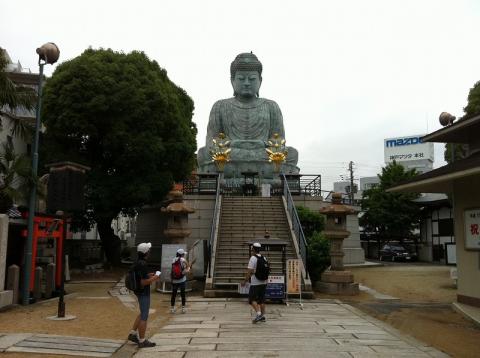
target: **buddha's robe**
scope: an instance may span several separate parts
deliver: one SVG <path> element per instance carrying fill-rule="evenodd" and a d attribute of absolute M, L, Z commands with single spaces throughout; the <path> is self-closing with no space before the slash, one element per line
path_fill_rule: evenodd
<path fill-rule="evenodd" d="M 199 149 L 198 156 L 199 172 L 215 172 L 216 170 L 209 154 L 209 149 L 213 138 L 217 137 L 219 133 L 224 133 L 230 141 L 231 154 L 229 163 L 230 169 L 225 173 L 234 171 L 237 175 L 242 171 L 256 171 L 261 172 L 265 175 L 268 171 L 271 175 L 272 164 L 268 162 L 268 157 L 266 152 L 267 142 L 276 132 L 280 137 L 285 138 L 282 114 L 280 109 L 276 102 L 266 99 L 258 98 L 249 103 L 243 103 L 234 98 L 218 100 L 213 106 L 210 115 L 207 131 L 206 146 Z M 293 148 L 287 147 L 288 154 L 284 172 L 298 172 L 296 165 L 298 158 L 298 152 Z"/>

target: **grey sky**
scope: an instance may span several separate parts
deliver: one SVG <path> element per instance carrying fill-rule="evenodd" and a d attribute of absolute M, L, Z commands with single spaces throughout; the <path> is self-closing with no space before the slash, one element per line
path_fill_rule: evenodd
<path fill-rule="evenodd" d="M 480 48 L 477 43 L 480 32 L 480 2 L 455 0 L 377 1 L 225 1 L 136 1 L 114 0 L 52 1 L 0 0 L 0 46 L 6 48 L 13 60 L 37 72 L 35 48 L 47 41 L 56 42 L 61 50 L 60 62 L 78 56 L 89 46 L 109 48 L 120 51 L 141 50 L 167 70 L 170 78 L 186 90 L 196 103 L 194 119 L 198 127 L 197 146 L 204 146 L 209 112 L 215 100 L 230 97 L 229 64 L 239 52 L 253 51 L 263 63 L 264 69 L 261 96 L 275 100 L 283 111 L 287 143 L 299 150 L 301 173 L 319 173 L 323 175 L 325 189 L 331 189 L 331 183 L 345 173 L 349 160 L 356 162 L 356 176 L 375 175 L 383 164 L 383 138 L 423 133 L 440 128 L 437 118 L 440 112 L 448 111 L 457 116 L 462 114 L 469 90 L 480 77 Z M 436 147 L 436 167 L 443 164 L 442 146 Z"/>

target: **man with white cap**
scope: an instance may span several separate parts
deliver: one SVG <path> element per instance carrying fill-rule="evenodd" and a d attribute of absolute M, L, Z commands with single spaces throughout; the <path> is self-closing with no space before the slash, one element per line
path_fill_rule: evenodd
<path fill-rule="evenodd" d="M 250 280 L 249 299 L 249 304 L 252 306 L 256 313 L 256 317 L 252 321 L 252 323 L 262 322 L 266 322 L 265 313 L 265 294 L 268 276 L 270 270 L 268 260 L 260 254 L 261 244 L 257 242 L 252 245 L 253 253 L 249 261 L 245 279 L 242 284 L 243 287 Z"/>
<path fill-rule="evenodd" d="M 140 284 L 141 288 L 137 291 L 134 292 L 137 297 L 140 309 L 140 313 L 137 317 L 134 323 L 131 331 L 128 337 L 128 340 L 137 343 L 139 348 L 145 348 L 154 347 L 156 344 L 145 339 L 145 335 L 150 306 L 150 284 L 160 279 L 160 272 L 158 271 L 155 273 L 151 272 L 149 273 L 146 261 L 150 253 L 151 243 L 140 243 L 137 247 L 137 260 L 134 266 L 134 270 L 136 274 L 140 279 Z"/>
<path fill-rule="evenodd" d="M 186 275 L 190 270 L 190 266 L 188 262 L 185 258 L 186 253 L 184 249 L 181 248 L 176 251 L 176 256 L 172 263 L 172 269 L 171 274 L 172 284 L 171 307 L 171 313 L 176 313 L 175 302 L 177 293 L 179 288 L 180 290 L 182 305 L 181 312 L 186 314 L 186 297 L 185 292 L 187 279 Z"/>

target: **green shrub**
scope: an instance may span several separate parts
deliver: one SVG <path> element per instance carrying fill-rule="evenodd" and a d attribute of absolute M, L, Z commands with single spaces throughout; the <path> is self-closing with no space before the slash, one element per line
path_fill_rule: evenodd
<path fill-rule="evenodd" d="M 319 281 L 323 271 L 330 266 L 330 241 L 325 237 L 323 233 L 317 232 L 315 231 L 311 237 L 307 238 L 308 250 L 308 269 L 310 276 L 311 282 Z"/>
<path fill-rule="evenodd" d="M 308 249 L 308 271 L 312 282 L 318 281 L 323 271 L 330 266 L 330 257 L 329 253 L 330 247 L 330 241 L 324 236 L 322 232 L 325 226 L 325 216 L 318 212 L 302 206 L 296 206 L 297 211 L 307 243 Z"/>

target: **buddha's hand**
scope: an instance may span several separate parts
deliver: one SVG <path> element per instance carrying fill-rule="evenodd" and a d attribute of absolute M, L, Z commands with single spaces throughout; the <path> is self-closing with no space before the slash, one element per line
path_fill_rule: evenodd
<path fill-rule="evenodd" d="M 251 149 L 262 149 L 266 147 L 264 141 L 262 140 L 232 140 L 230 144 L 230 147 L 235 148 L 246 149 L 250 150 Z"/>

